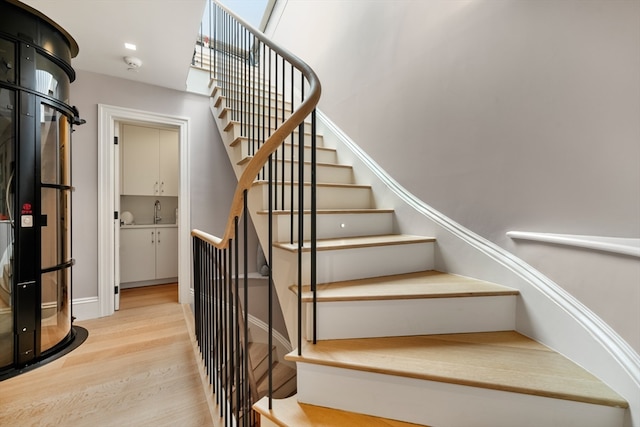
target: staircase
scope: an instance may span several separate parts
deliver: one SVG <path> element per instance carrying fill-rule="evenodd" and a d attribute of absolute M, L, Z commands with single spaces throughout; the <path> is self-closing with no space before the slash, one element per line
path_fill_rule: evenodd
<path fill-rule="evenodd" d="M 319 147 L 317 204 L 318 208 L 317 230 L 318 238 L 317 344 L 305 343 L 300 356 L 296 350 L 286 357 L 298 366 L 298 388 L 295 400 L 275 401 L 270 411 L 264 398 L 253 407 L 263 416 L 262 425 L 318 425 L 331 409 L 349 420 L 348 425 L 375 425 L 372 416 L 384 425 L 396 425 L 393 420 L 421 425 L 454 426 L 574 425 L 585 426 L 622 426 L 627 402 L 599 380 L 559 354 L 515 331 L 517 290 L 496 284 L 434 270 L 437 241 L 429 236 L 405 235 L 397 232 L 393 209 L 376 205 L 372 187 L 356 182 L 350 165 L 339 164 L 336 151 L 328 147 Z M 297 242 L 289 243 L 279 230 L 288 229 L 291 216 L 287 200 L 283 210 L 274 212 L 274 279 L 283 307 L 290 307 L 298 291 L 290 269 L 298 255 Z M 248 159 L 243 155 L 246 138 L 239 134 L 239 125 L 230 120 L 228 100 L 221 96 L 213 82 L 212 109 L 236 172 L 240 174 Z M 261 240 L 267 227 L 266 184 L 257 179 L 249 195 L 252 218 Z M 311 337 L 312 296 L 308 285 L 302 289 L 307 340 Z M 290 332 L 296 329 L 294 319 L 288 318 Z M 286 157 L 281 162 L 297 161 Z M 309 254 L 304 247 L 303 259 Z M 302 239 L 309 238 L 307 229 Z"/>
<path fill-rule="evenodd" d="M 441 270 L 443 265 L 456 266 L 451 271 L 464 271 L 456 257 L 466 251 L 465 247 L 439 244 L 439 236 L 404 234 L 398 207 L 367 182 L 358 182 L 362 172 L 342 160 L 343 154 L 320 132 L 316 132 L 317 255 L 315 261 L 317 284 L 315 298 L 308 280 L 311 264 L 310 244 L 313 230 L 307 220 L 303 229 L 291 228 L 298 218 L 299 197 L 304 194 L 303 216 L 310 215 L 310 170 L 312 122 L 308 121 L 283 143 L 282 153 L 265 161 L 282 170 L 282 188 L 294 189 L 291 198 L 281 197 L 269 214 L 270 187 L 262 174 L 258 174 L 247 194 L 248 209 L 265 253 L 271 248 L 272 277 L 291 341 L 296 344 L 299 332 L 303 339 L 300 347 L 285 357 L 297 365 L 297 395 L 284 399 L 261 398 L 252 408 L 261 416 L 261 426 L 402 426 L 417 425 L 446 426 L 624 426 L 629 420 L 628 402 L 603 382 L 571 360 L 517 331 L 518 311 L 527 310 L 530 297 L 511 287 Z M 293 114 L 291 101 L 264 77 L 266 71 L 246 72 L 248 54 L 240 58 L 238 67 L 229 59 L 225 66 L 213 65 L 211 109 L 238 180 L 255 155 L 249 146 L 279 130 L 264 119 L 260 128 L 233 119 L 248 114 L 247 92 L 273 122 Z M 289 166 L 299 164 L 300 153 L 304 153 L 304 183 L 302 192 Z M 302 305 L 301 331 L 297 322 L 299 298 Z M 302 260 L 302 281 L 298 283 L 298 260 Z M 285 113 L 277 112 L 275 105 L 282 105 Z"/>

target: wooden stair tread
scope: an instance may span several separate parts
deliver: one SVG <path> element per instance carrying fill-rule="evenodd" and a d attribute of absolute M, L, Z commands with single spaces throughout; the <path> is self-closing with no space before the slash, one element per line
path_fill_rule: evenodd
<path fill-rule="evenodd" d="M 514 289 L 488 282 L 456 275 L 431 270 L 419 272 L 329 283 L 317 285 L 317 302 L 339 301 L 408 299 L 423 298 L 437 298 L 518 295 L 518 291 Z M 313 297 L 309 285 L 303 285 L 302 302 L 311 302 Z M 293 285 L 289 288 L 297 294 L 297 286 Z"/>
<path fill-rule="evenodd" d="M 331 187 L 350 188 L 354 188 L 368 189 L 372 188 L 368 185 L 355 184 L 335 183 L 317 183 L 317 188 L 324 187 Z M 268 185 L 268 181 L 264 180 L 255 180 L 252 185 Z M 303 182 L 304 186 L 311 186 L 311 182 Z M 292 182 L 285 182 L 285 185 L 290 185 Z M 298 185 L 298 182 L 294 182 L 293 185 L 296 186 Z"/>
<path fill-rule="evenodd" d="M 235 138 L 228 144 L 230 147 L 234 147 L 244 141 L 249 141 L 249 137 L 240 135 Z M 281 145 L 280 147 L 284 146 L 287 151 L 291 152 L 291 146 L 293 145 L 294 150 L 298 150 L 299 145 L 297 142 L 293 144 L 285 141 Z M 329 153 L 335 153 L 337 149 L 319 146 L 316 146 L 316 151 L 318 152 L 323 151 Z M 305 143 L 304 146 L 307 150 L 311 148 L 310 143 L 308 144 Z M 283 148 L 279 148 L 280 151 Z"/>
<path fill-rule="evenodd" d="M 272 399 L 272 409 L 269 409 L 268 398 L 263 398 L 253 405 L 254 410 L 277 425 L 291 427 L 305 427 L 309 426 L 318 427 L 333 427 L 356 426 L 379 427 L 415 427 L 419 425 L 410 423 L 393 420 L 318 406 L 300 403 L 297 402 L 296 395 L 285 399 Z"/>
<path fill-rule="evenodd" d="M 395 211 L 392 209 L 386 209 L 371 208 L 367 209 L 317 209 L 317 215 L 338 214 L 357 214 L 380 213 L 392 213 Z M 290 215 L 292 210 L 275 210 L 271 213 L 274 215 Z M 256 213 L 262 215 L 268 215 L 268 210 L 261 210 Z M 303 213 L 305 214 L 309 214 L 312 212 L 309 210 L 304 210 Z M 294 209 L 294 214 L 298 213 L 298 209 Z"/>
<path fill-rule="evenodd" d="M 354 237 L 348 237 L 328 239 L 319 239 L 317 242 L 317 250 L 320 251 L 326 250 L 347 249 L 391 245 L 434 242 L 435 238 L 420 236 L 397 234 L 389 235 L 362 236 Z M 278 247 L 293 252 L 298 250 L 298 243 L 279 242 L 274 244 L 274 247 Z M 306 240 L 303 245 L 303 251 L 310 251 L 310 243 Z"/>
<path fill-rule="evenodd" d="M 295 351 L 286 356 L 288 360 L 363 371 L 484 388 L 617 407 L 628 408 L 628 402 L 591 374 L 553 350 L 514 331 L 475 333 L 319 341 L 316 345 L 305 343 L 301 357 Z"/>
<path fill-rule="evenodd" d="M 231 130 L 235 127 L 242 127 L 243 123 L 239 121 L 235 120 L 229 120 L 223 130 L 225 133 Z M 266 133 L 267 138 L 278 129 L 275 122 L 270 126 L 265 127 Z M 308 137 L 313 133 L 305 128 L 311 124 L 305 123 L 302 134 Z M 257 123 L 250 126 L 250 129 L 260 130 L 264 129 Z M 299 129 L 297 126 L 291 133 L 298 135 L 299 133 Z M 323 136 L 316 132 L 316 137 Z"/>
<path fill-rule="evenodd" d="M 340 164 L 334 163 L 316 162 L 316 166 L 330 167 L 337 168 L 348 169 L 352 169 L 351 165 Z M 238 165 L 242 165 L 252 160 L 254 156 L 245 155 L 241 160 L 236 163 Z M 304 163 L 305 165 L 310 166 L 312 162 L 305 160 Z M 291 163 L 293 160 L 288 159 L 284 159 L 285 163 Z M 296 159 L 294 159 L 293 162 L 294 164 L 298 164 L 300 162 Z M 282 158 L 277 160 L 279 163 L 283 162 Z"/>

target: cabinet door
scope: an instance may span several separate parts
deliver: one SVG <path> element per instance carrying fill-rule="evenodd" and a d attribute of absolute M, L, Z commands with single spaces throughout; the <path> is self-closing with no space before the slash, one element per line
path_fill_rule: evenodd
<path fill-rule="evenodd" d="M 156 231 L 152 228 L 144 228 L 140 229 L 120 229 L 120 279 L 121 283 L 132 282 L 155 279 L 155 273 Z"/>
<path fill-rule="evenodd" d="M 160 191 L 159 195 L 164 196 L 178 196 L 179 188 L 179 139 L 178 132 L 173 130 L 159 130 L 159 171 Z"/>
<path fill-rule="evenodd" d="M 178 231 L 177 227 L 172 227 L 170 228 L 157 228 L 156 233 L 157 237 L 156 242 L 156 278 L 158 279 L 178 277 Z"/>
<path fill-rule="evenodd" d="M 159 159 L 158 152 L 159 130 L 145 127 L 129 125 L 123 125 L 122 134 L 121 150 L 122 156 L 121 166 L 122 174 L 122 194 L 127 195 L 149 195 L 151 196 L 159 194 Z"/>

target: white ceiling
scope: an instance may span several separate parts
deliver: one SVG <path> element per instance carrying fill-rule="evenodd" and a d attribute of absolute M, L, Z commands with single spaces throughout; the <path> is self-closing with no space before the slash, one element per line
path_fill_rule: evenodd
<path fill-rule="evenodd" d="M 20 0 L 24 3 L 38 10 L 61 26 L 75 39 L 79 46 L 79 55 L 71 61 L 75 70 L 84 70 L 184 91 L 193 52 L 205 6 L 206 0 Z M 129 55 L 142 59 L 142 65 L 137 72 L 128 71 L 123 57 Z M 137 44 L 137 51 L 133 52 L 124 47 L 125 42 Z"/>

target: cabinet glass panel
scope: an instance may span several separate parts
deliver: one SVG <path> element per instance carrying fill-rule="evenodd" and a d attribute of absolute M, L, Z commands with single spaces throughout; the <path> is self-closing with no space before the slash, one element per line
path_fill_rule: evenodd
<path fill-rule="evenodd" d="M 70 307 L 71 301 L 69 292 L 71 280 L 71 267 L 42 274 L 41 278 L 42 282 L 41 329 L 41 351 L 43 352 L 53 347 L 66 337 L 71 327 L 71 312 Z"/>
<path fill-rule="evenodd" d="M 0 39 L 0 81 L 15 83 L 15 47 L 13 43 L 4 39 Z"/>
<path fill-rule="evenodd" d="M 1 190 L 0 205 L 0 347 L 0 367 L 7 366 L 13 363 L 14 342 L 13 337 L 13 300 L 12 296 L 14 259 L 13 255 L 14 237 L 12 223 L 12 210 L 14 203 L 13 177 L 14 157 L 14 104 L 15 96 L 14 92 L 0 87 L 0 186 Z"/>
<path fill-rule="evenodd" d="M 69 192 L 53 188 L 49 188 L 43 187 L 41 191 L 42 208 L 41 247 L 41 268 L 46 269 L 61 265 L 71 260 L 70 242 L 69 205 L 70 207 Z"/>
<path fill-rule="evenodd" d="M 65 116 L 50 106 L 42 104 L 40 113 L 41 191 L 41 267 L 43 271 L 41 278 L 41 317 L 42 321 L 41 350 L 43 352 L 54 346 L 68 335 L 71 324 L 70 307 L 71 235 L 70 212 L 70 171 L 69 162 L 70 124 Z"/>
<path fill-rule="evenodd" d="M 56 64 L 44 56 L 37 54 L 35 63 L 36 67 L 36 90 L 41 93 L 67 103 L 69 102 L 69 98 L 70 80 L 68 75 Z"/>
<path fill-rule="evenodd" d="M 49 106 L 42 104 L 41 107 L 41 180 L 43 184 L 70 185 L 70 161 L 69 157 L 70 125 L 68 119 L 58 111 Z"/>

